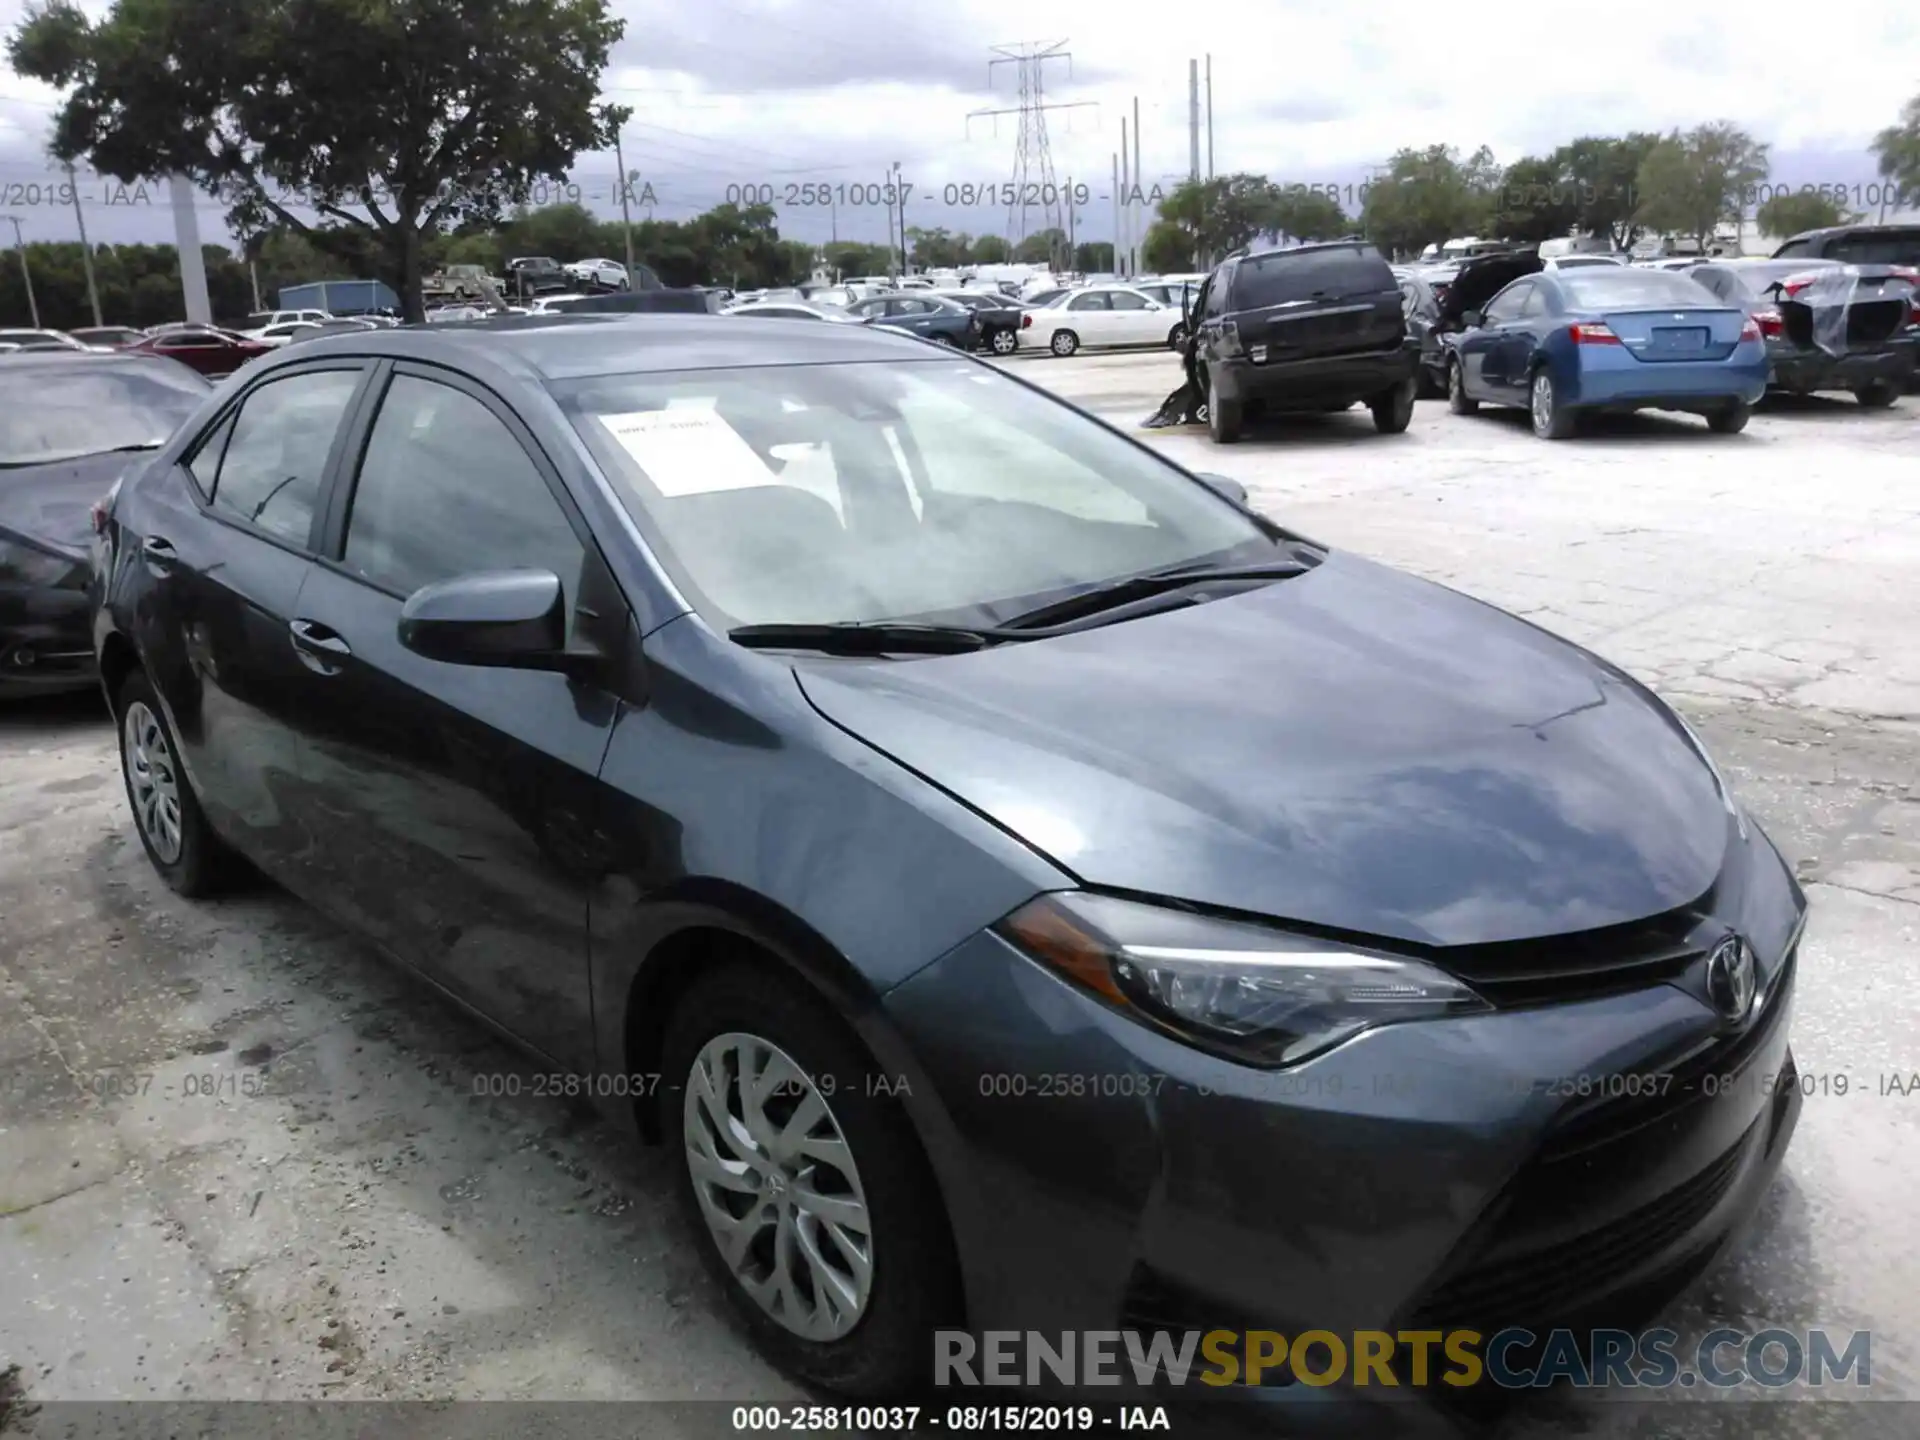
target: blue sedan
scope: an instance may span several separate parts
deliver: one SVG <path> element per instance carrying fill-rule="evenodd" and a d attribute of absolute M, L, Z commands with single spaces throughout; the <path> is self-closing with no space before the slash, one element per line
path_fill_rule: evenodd
<path fill-rule="evenodd" d="M 1481 403 L 1528 408 L 1535 433 L 1546 440 L 1572 436 L 1584 411 L 1662 409 L 1700 413 L 1719 434 L 1741 431 L 1767 386 L 1768 360 L 1760 330 L 1740 307 L 1728 305 L 1685 274 L 1613 265 L 1531 274 L 1511 283 L 1489 301 L 1484 312 L 1467 312 L 1465 329 L 1452 339 L 1448 370 L 1449 405 L 1455 414 L 1472 414 Z"/>

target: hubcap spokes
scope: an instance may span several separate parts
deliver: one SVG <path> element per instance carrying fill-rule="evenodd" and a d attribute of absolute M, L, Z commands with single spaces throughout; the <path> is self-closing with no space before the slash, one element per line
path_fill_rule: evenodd
<path fill-rule="evenodd" d="M 754 1301 L 785 1328 L 811 1341 L 833 1341 L 849 1333 L 867 1310 L 873 1274 L 872 1228 L 864 1192 L 847 1140 L 820 1089 L 783 1050 L 756 1036 L 729 1032 L 710 1039 L 691 1067 L 683 1106 L 687 1159 L 698 1204 L 725 1264 Z"/>
<path fill-rule="evenodd" d="M 163 863 L 171 864 L 179 858 L 183 839 L 179 784 L 173 755 L 157 716 L 143 701 L 131 704 L 123 721 L 123 756 L 134 813 L 143 834 Z"/>
<path fill-rule="evenodd" d="M 1550 385 L 1543 375 L 1535 378 L 1532 390 L 1532 415 L 1535 428 L 1543 433 L 1550 427 L 1552 404 Z"/>

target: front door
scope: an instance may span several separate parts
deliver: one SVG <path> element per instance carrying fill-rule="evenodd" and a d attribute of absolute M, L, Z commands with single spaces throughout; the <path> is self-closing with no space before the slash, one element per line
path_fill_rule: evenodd
<path fill-rule="evenodd" d="M 399 644 L 398 624 L 404 599 L 424 585 L 469 573 L 537 567 L 562 578 L 575 637 L 601 649 L 617 648 L 626 635 L 627 610 L 548 462 L 516 418 L 488 393 L 438 370 L 401 365 L 370 415 L 357 475 L 342 474 L 343 497 L 294 616 L 296 638 L 314 672 L 311 740 L 305 752 L 328 869 L 325 905 L 449 991 L 554 1059 L 588 1069 L 593 1059 L 587 940 L 588 890 L 602 872 L 593 836 L 597 776 L 619 703 L 599 684 L 554 673 L 450 664 L 424 658 Z"/>

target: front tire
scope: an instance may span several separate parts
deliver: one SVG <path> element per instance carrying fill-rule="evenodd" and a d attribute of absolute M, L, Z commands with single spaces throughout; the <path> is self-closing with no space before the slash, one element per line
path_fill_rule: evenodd
<path fill-rule="evenodd" d="M 1456 415 L 1469 416 L 1478 412 L 1478 402 L 1467 394 L 1464 385 L 1463 364 L 1457 356 L 1450 359 L 1447 366 L 1447 393 L 1450 412 Z"/>
<path fill-rule="evenodd" d="M 759 965 L 732 962 L 700 977 L 675 1008 L 666 1039 L 662 1071 L 675 1086 L 663 1108 L 683 1206 L 706 1264 L 768 1359 L 804 1381 L 859 1399 L 887 1399 L 911 1394 L 928 1376 L 927 1334 L 961 1322 L 959 1273 L 941 1197 L 907 1116 L 845 1024 L 805 983 Z"/>
<path fill-rule="evenodd" d="M 1550 440 L 1561 440 L 1574 435 L 1578 415 L 1571 409 L 1560 403 L 1551 377 L 1547 370 L 1543 368 L 1536 371 L 1531 381 L 1529 413 L 1534 433 L 1540 438 Z"/>
<path fill-rule="evenodd" d="M 1369 406 L 1378 432 L 1384 434 L 1399 434 L 1406 431 L 1413 417 L 1417 395 L 1417 379 L 1409 378 L 1382 395 L 1374 398 Z"/>
<path fill-rule="evenodd" d="M 1048 346 L 1054 355 L 1061 358 L 1068 358 L 1074 355 L 1081 346 L 1076 334 L 1069 330 L 1060 330 L 1053 333 Z"/>
<path fill-rule="evenodd" d="M 181 762 L 178 743 L 169 727 L 157 695 L 145 674 L 136 670 L 123 682 L 113 704 L 119 728 L 122 778 L 139 837 L 153 867 L 172 890 L 189 899 L 215 894 L 233 873 L 232 855 L 207 823 Z"/>
<path fill-rule="evenodd" d="M 1899 398 L 1899 391 L 1892 383 L 1884 381 L 1876 381 L 1855 390 L 1855 397 L 1860 407 L 1872 409 L 1882 409 L 1892 407 Z"/>
<path fill-rule="evenodd" d="M 1745 429 L 1752 414 L 1752 406 L 1742 402 L 1737 402 L 1707 416 L 1707 424 L 1712 432 L 1720 434 L 1735 434 Z"/>

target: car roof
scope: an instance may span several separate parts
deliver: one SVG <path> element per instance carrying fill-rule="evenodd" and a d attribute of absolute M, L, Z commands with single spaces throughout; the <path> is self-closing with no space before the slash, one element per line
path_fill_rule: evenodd
<path fill-rule="evenodd" d="M 176 363 L 167 359 L 123 352 L 86 351 L 50 348 L 0 352 L 0 370 L 22 370 L 57 365 L 64 369 L 116 369 L 134 367 L 150 369 L 156 365 L 174 367 Z"/>
<path fill-rule="evenodd" d="M 647 314 L 587 313 L 489 317 L 479 320 L 321 336 L 262 361 L 263 370 L 337 354 L 452 364 L 489 363 L 537 382 L 615 374 L 656 373 L 765 366 L 898 361 L 943 356 L 920 339 L 875 327 L 848 325 L 794 326 L 780 318 L 664 312 Z"/>

